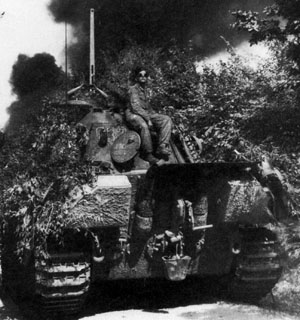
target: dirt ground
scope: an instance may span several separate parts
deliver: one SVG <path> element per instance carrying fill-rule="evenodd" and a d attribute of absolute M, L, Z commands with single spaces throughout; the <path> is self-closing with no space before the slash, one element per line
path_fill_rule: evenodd
<path fill-rule="evenodd" d="M 300 318 L 281 313 L 260 308 L 255 306 L 232 304 L 221 302 L 220 303 L 195 305 L 169 309 L 162 309 L 149 311 L 145 310 L 131 310 L 111 312 L 80 318 L 82 320 L 154 320 L 180 320 L 216 320 L 220 319 L 225 320 L 253 320 L 257 319 L 262 320 L 295 320 Z"/>
<path fill-rule="evenodd" d="M 76 319 L 79 320 L 154 320 L 203 320 L 257 320 L 295 320 L 300 318 L 276 311 L 261 308 L 249 305 L 233 304 L 222 302 L 217 303 L 194 305 L 182 307 L 174 308 L 151 310 L 136 310 L 114 311 L 85 316 Z M 12 303 L 9 299 L 0 300 L 0 320 L 32 320 L 22 316 L 17 306 Z"/>

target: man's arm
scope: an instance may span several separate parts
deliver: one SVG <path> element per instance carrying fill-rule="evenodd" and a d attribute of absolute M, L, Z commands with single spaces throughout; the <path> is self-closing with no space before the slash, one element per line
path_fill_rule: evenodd
<path fill-rule="evenodd" d="M 141 105 L 141 101 L 138 93 L 136 89 L 134 88 L 130 88 L 129 93 L 130 97 L 130 101 L 132 108 L 133 112 L 139 115 L 149 124 L 150 118 L 149 114 L 148 113 L 145 109 L 143 109 Z"/>

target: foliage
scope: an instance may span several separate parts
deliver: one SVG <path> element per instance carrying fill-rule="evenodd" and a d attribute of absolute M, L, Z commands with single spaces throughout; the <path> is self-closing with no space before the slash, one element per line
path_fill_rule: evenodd
<path fill-rule="evenodd" d="M 78 115 L 74 110 L 67 110 L 50 104 L 49 98 L 44 97 L 42 101 L 42 108 L 39 115 L 32 119 L 32 123 L 25 123 L 13 134 L 9 134 L 0 156 L 1 169 L 1 210 L 4 214 L 3 218 L 4 224 L 12 221 L 16 221 L 16 234 L 19 238 L 17 250 L 21 257 L 34 246 L 38 251 L 46 252 L 46 240 L 49 236 L 56 238 L 58 242 L 62 240 L 60 236 L 65 224 L 65 218 L 68 211 L 68 193 L 73 186 L 92 182 L 94 175 L 90 167 L 86 163 L 81 163 L 80 152 L 75 125 Z"/>
<path fill-rule="evenodd" d="M 173 43 L 164 49 L 135 46 L 122 50 L 116 62 L 106 60 L 107 69 L 99 86 L 110 88 L 107 84 L 113 84 L 125 97 L 129 82 L 130 70 L 137 65 L 143 65 L 150 71 L 151 79 L 152 98 L 151 103 L 160 112 L 168 112 L 175 124 L 187 133 L 195 135 L 203 139 L 203 161 L 260 161 L 262 154 L 268 154 L 280 169 L 287 173 L 292 182 L 298 184 L 298 172 L 299 168 L 297 163 L 298 137 L 298 116 L 299 112 L 295 112 L 297 93 L 291 79 L 287 66 L 289 62 L 281 54 L 281 47 L 273 43 L 270 47 L 273 56 L 255 69 L 249 68 L 247 59 L 236 54 L 235 50 L 230 49 L 231 57 L 228 62 L 220 62 L 218 69 L 204 64 L 200 73 L 196 73 L 197 58 L 190 47 L 184 49 Z"/>
<path fill-rule="evenodd" d="M 16 63 L 14 64 L 10 81 L 12 85 L 14 93 L 20 96 L 23 96 L 27 94 L 32 93 L 43 88 L 50 89 L 56 86 L 62 82 L 62 78 L 63 74 L 61 69 L 56 65 L 54 57 L 49 54 L 45 53 L 40 53 L 35 55 L 31 58 L 23 54 L 19 55 Z"/>
<path fill-rule="evenodd" d="M 238 10 L 233 13 L 237 21 L 232 25 L 239 30 L 246 30 L 251 34 L 250 43 L 254 44 L 264 40 L 271 41 L 279 41 L 284 44 L 284 51 L 287 57 L 294 62 L 291 69 L 295 74 L 295 72 L 299 74 L 300 60 L 299 56 L 300 44 L 300 38 L 299 34 L 300 24 L 300 5 L 298 0 L 282 1 L 284 0 L 275 0 L 273 5 L 269 6 L 264 9 L 265 18 L 259 16 L 257 12 Z"/>
<path fill-rule="evenodd" d="M 151 99 L 151 103 L 158 111 L 163 109 L 163 107 L 171 105 L 176 109 L 182 109 L 200 105 L 201 97 L 199 87 L 199 77 L 195 67 L 194 60 L 196 57 L 191 47 L 185 48 L 178 46 L 173 39 L 170 45 L 163 49 L 161 48 L 145 47 L 137 45 L 129 47 L 121 51 L 116 62 L 107 56 L 105 62 L 107 68 L 102 79 L 98 82 L 99 86 L 112 91 L 117 88 L 125 97 L 128 87 L 131 83 L 130 78 L 131 70 L 138 65 L 147 69 L 150 75 Z"/>

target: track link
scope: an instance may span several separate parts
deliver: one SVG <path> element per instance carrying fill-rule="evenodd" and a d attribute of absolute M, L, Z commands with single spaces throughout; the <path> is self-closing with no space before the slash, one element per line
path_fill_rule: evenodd
<path fill-rule="evenodd" d="M 90 264 L 82 253 L 69 253 L 67 254 L 53 254 L 45 259 L 37 259 L 35 264 L 36 272 L 36 293 L 38 296 L 42 307 L 46 312 L 54 314 L 56 313 L 68 315 L 77 313 L 81 310 L 82 306 L 85 301 L 90 285 Z"/>
<path fill-rule="evenodd" d="M 241 228 L 242 246 L 241 253 L 237 256 L 233 279 L 230 285 L 230 296 L 236 300 L 241 300 L 247 302 L 257 302 L 271 291 L 280 277 L 282 272 L 282 265 L 280 256 L 279 243 L 275 234 L 269 230 L 262 228 Z"/>

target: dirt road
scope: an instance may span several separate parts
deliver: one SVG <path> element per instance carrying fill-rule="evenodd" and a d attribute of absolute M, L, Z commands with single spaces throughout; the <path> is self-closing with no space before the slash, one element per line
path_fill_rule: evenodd
<path fill-rule="evenodd" d="M 223 301 L 218 303 L 196 305 L 167 309 L 151 310 L 131 310 L 110 312 L 81 318 L 79 319 L 84 320 L 158 320 L 212 320 L 216 320 L 220 319 L 225 320 L 257 320 L 255 319 L 264 320 L 294 320 L 299 319 L 299 317 L 295 317 L 282 313 L 263 309 L 253 306 L 233 304 L 224 303 Z"/>
<path fill-rule="evenodd" d="M 135 309 L 122 311 L 113 311 L 88 315 L 84 315 L 85 313 L 77 319 L 80 320 L 158 320 L 238 320 L 296 320 L 300 317 L 288 315 L 288 314 L 265 309 L 250 305 L 234 304 L 222 302 L 218 302 L 216 303 L 210 303 L 173 308 L 157 309 L 149 310 Z M 9 298 L 0 299 L 0 320 L 33 320 L 23 316 L 21 311 Z"/>

